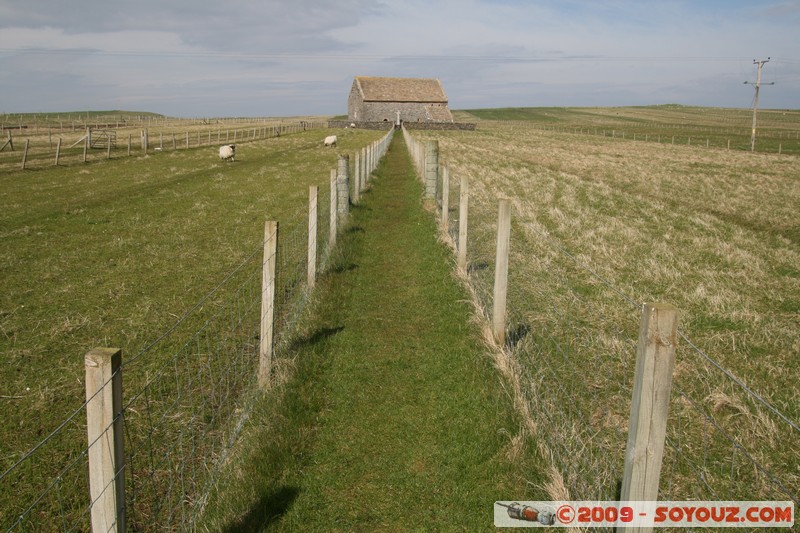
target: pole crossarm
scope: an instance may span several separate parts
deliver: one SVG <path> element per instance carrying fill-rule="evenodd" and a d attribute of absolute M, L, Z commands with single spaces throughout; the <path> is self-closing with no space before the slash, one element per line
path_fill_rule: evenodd
<path fill-rule="evenodd" d="M 755 147 L 757 123 L 757 113 L 759 97 L 759 92 L 761 85 L 774 85 L 774 82 L 764 83 L 762 84 L 761 80 L 762 68 L 771 59 L 769 57 L 765 60 L 753 60 L 753 64 L 757 65 L 757 81 L 754 83 L 747 81 L 743 83 L 754 85 L 755 92 L 753 110 L 753 117 L 751 137 L 751 151 L 754 151 Z"/>

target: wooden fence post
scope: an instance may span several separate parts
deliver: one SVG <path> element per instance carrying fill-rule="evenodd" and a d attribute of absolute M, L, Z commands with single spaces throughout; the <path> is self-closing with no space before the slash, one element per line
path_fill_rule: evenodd
<path fill-rule="evenodd" d="M 189 137 L 189 133 L 187 130 L 186 135 L 186 149 L 189 149 L 189 145 L 190 141 Z"/>
<path fill-rule="evenodd" d="M 55 159 L 54 166 L 58 166 L 59 161 L 60 153 L 62 139 L 63 138 L 59 137 L 57 143 Z"/>
<path fill-rule="evenodd" d="M 372 164 L 372 147 L 369 143 L 365 148 L 365 155 L 367 162 L 367 166 L 364 172 L 365 181 L 369 181 L 371 177 L 372 169 L 371 162 Z"/>
<path fill-rule="evenodd" d="M 492 322 L 494 337 L 501 346 L 505 343 L 505 324 L 509 255 L 511 216 L 511 204 L 509 199 L 501 199 L 499 205 L 495 269 L 495 275 Z"/>
<path fill-rule="evenodd" d="M 129 133 L 127 148 L 127 155 L 130 156 L 131 154 L 132 136 L 133 135 Z"/>
<path fill-rule="evenodd" d="M 315 285 L 316 275 L 317 241 L 317 234 L 318 186 L 309 186 L 309 211 L 308 234 L 308 252 L 307 259 L 308 285 L 309 289 L 313 289 Z"/>
<path fill-rule="evenodd" d="M 336 169 L 331 169 L 330 174 L 330 215 L 329 236 L 328 249 L 330 250 L 335 246 L 336 242 L 338 226 L 338 219 L 337 215 L 338 207 L 338 194 L 337 173 Z"/>
<path fill-rule="evenodd" d="M 360 175 L 359 179 L 360 187 L 360 195 L 367 189 L 367 162 L 365 157 L 366 151 L 362 148 L 357 152 L 360 157 Z"/>
<path fill-rule="evenodd" d="M 363 188 L 366 189 L 367 185 L 368 178 L 367 169 L 366 147 L 362 147 L 360 151 L 360 157 L 362 162 L 361 169 L 361 183 L 363 184 Z"/>
<path fill-rule="evenodd" d="M 424 164 L 426 155 L 425 152 L 426 147 L 422 142 L 416 141 L 415 142 L 417 149 L 416 166 L 418 170 L 419 176 L 425 186 L 425 179 Z"/>
<path fill-rule="evenodd" d="M 460 180 L 459 224 L 458 245 L 457 254 L 457 264 L 462 273 L 466 274 L 467 270 L 467 248 L 468 226 L 468 198 L 469 194 L 468 187 L 468 179 L 463 175 Z"/>
<path fill-rule="evenodd" d="M 449 233 L 449 173 L 447 168 L 445 165 L 442 169 L 443 174 L 442 181 L 442 207 L 441 224 L 445 231 Z"/>
<path fill-rule="evenodd" d="M 620 501 L 657 501 L 659 481 L 666 433 L 666 428 L 677 340 L 678 311 L 674 306 L 663 304 L 645 304 L 642 310 L 635 368 L 635 372 L 621 495 Z"/>
<path fill-rule="evenodd" d="M 345 218 L 349 213 L 349 188 L 349 155 L 340 155 L 338 161 L 338 172 L 337 176 L 338 190 L 338 209 L 341 216 L 339 221 L 343 222 Z"/>
<path fill-rule="evenodd" d="M 425 176 L 425 197 L 428 199 L 436 199 L 438 176 L 438 156 L 439 152 L 438 145 L 438 141 L 434 140 L 426 141 L 424 170 Z"/>
<path fill-rule="evenodd" d="M 124 532 L 126 528 L 125 515 L 124 437 L 122 411 L 122 397 L 121 350 L 113 348 L 95 348 L 85 355 L 86 400 L 89 480 L 91 504 L 91 519 L 92 531 L 96 533 L 109 531 Z"/>
<path fill-rule="evenodd" d="M 358 151 L 354 156 L 354 175 L 353 200 L 355 205 L 359 204 L 360 197 L 361 181 L 360 179 L 361 173 L 360 167 L 361 163 Z"/>
<path fill-rule="evenodd" d="M 371 176 L 375 169 L 376 165 L 376 147 L 374 142 L 369 144 L 369 175 Z"/>
<path fill-rule="evenodd" d="M 262 291 L 259 360 L 258 381 L 260 390 L 265 390 L 269 382 L 269 377 L 271 369 L 271 360 L 273 355 L 275 290 L 275 282 L 278 240 L 278 221 L 267 221 L 265 225 L 262 279 Z"/>
<path fill-rule="evenodd" d="M 87 161 L 87 155 L 89 143 L 89 139 L 88 136 L 85 136 L 84 139 L 83 160 L 84 163 L 88 162 Z"/>
<path fill-rule="evenodd" d="M 26 139 L 23 151 L 21 169 L 25 171 L 27 156 L 29 145 L 29 139 Z"/>

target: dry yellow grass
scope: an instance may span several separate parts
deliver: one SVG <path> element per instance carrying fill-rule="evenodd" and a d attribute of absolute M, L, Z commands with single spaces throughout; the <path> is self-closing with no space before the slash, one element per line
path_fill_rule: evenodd
<path fill-rule="evenodd" d="M 800 158 L 570 134 L 484 121 L 475 132 L 418 132 L 416 139 L 438 138 L 441 158 L 452 176 L 450 206 L 457 206 L 457 179 L 463 175 L 470 179 L 470 279 L 480 309 L 490 304 L 495 224 L 498 198 L 510 197 L 514 207 L 511 251 L 509 328 L 520 332 L 511 356 L 521 368 L 505 371 L 519 380 L 539 438 L 544 438 L 567 488 L 575 498 L 613 497 L 621 472 L 627 425 L 639 304 L 648 300 L 670 303 L 681 309 L 681 329 L 697 349 L 683 342 L 679 348 L 661 493 L 676 499 L 729 497 L 743 499 L 799 497 L 798 431 L 784 419 L 800 420 L 800 391 L 796 383 L 800 350 L 800 225 L 796 216 L 800 198 Z M 708 360 L 706 355 L 764 398 L 784 416 L 777 415 Z"/>

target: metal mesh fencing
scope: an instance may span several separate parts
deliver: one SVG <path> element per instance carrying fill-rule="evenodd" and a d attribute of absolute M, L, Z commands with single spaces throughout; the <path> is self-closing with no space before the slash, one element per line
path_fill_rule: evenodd
<path fill-rule="evenodd" d="M 800 505 L 800 471 L 797 458 L 800 451 L 800 425 L 748 386 L 741 378 L 722 366 L 710 355 L 685 335 L 681 333 L 677 355 L 679 362 L 673 384 L 661 485 L 666 499 L 708 499 L 728 501 L 753 500 L 793 501 L 796 506 Z"/>
<path fill-rule="evenodd" d="M 543 452 L 556 471 L 547 484 L 552 497 L 579 500 L 619 500 L 628 434 L 641 303 L 592 270 L 589 258 L 574 255 L 523 214 L 513 212 L 504 349 L 513 362 Z M 680 330 L 658 496 L 666 500 L 792 500 L 797 506 L 800 495 L 800 473 L 798 466 L 800 424 L 763 398 Z M 469 286 L 477 298 L 478 311 L 488 322 L 492 317 L 498 204 L 470 198 L 468 217 L 467 269 Z M 449 174 L 449 211 L 447 233 L 458 253 L 460 176 Z M 441 217 L 442 196 L 439 188 L 437 217 Z M 423 144 L 409 136 L 416 147 Z"/>
<path fill-rule="evenodd" d="M 185 130 L 174 126 L 162 131 L 152 131 L 147 127 L 135 130 L 111 127 L 107 129 L 91 129 L 91 135 L 86 128 L 70 131 L 59 131 L 55 135 L 47 130 L 27 131 L 22 135 L 8 133 L 8 139 L 0 138 L 0 171 L 15 171 L 21 169 L 41 169 L 56 166 L 69 166 L 90 162 L 159 153 L 232 143 L 244 143 L 263 140 L 327 127 L 323 122 L 265 123 L 259 121 L 247 126 L 242 125 L 232 128 L 212 127 L 201 125 L 187 125 Z"/>
<path fill-rule="evenodd" d="M 258 383 L 263 265 L 269 259 L 263 256 L 264 243 L 259 243 L 243 261 L 172 326 L 140 352 L 123 361 L 119 371 L 123 377 L 120 410 L 99 439 L 87 443 L 87 405 L 103 391 L 111 388 L 113 377 L 38 444 L 0 475 L 0 528 L 6 531 L 50 530 L 85 531 L 92 530 L 92 509 L 124 478 L 124 500 L 107 522 L 112 529 L 124 518 L 127 529 L 134 531 L 193 529 L 220 469 L 242 428 L 259 391 Z M 281 221 L 278 239 L 273 315 L 274 331 L 274 359 L 286 355 L 297 320 L 307 300 L 309 210 L 305 204 Z M 104 446 L 115 421 L 121 424 L 125 456 L 93 502 L 89 499 L 89 454 L 93 446 Z M 319 187 L 317 227 L 317 272 L 325 268 L 329 254 L 330 189 Z"/>

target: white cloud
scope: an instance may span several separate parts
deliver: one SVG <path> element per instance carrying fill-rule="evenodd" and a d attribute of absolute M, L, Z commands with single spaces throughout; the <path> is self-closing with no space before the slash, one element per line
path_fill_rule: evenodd
<path fill-rule="evenodd" d="M 111 32 L 89 32 L 71 33 L 62 28 L 46 26 L 37 28 L 15 27 L 3 28 L 0 34 L 0 49 L 56 51 L 79 51 L 122 54 L 153 53 L 202 52 L 202 49 L 186 45 L 177 34 L 163 31 L 141 30 L 126 30 Z"/>
<path fill-rule="evenodd" d="M 143 102 L 151 110 L 173 114 L 226 114 L 220 95 L 241 103 L 236 114 L 301 114 L 304 107 L 341 114 L 353 75 L 428 76 L 441 78 L 454 107 L 521 105 L 615 105 L 674 102 L 748 106 L 751 96 L 739 85 L 755 73 L 751 58 L 773 56 L 764 74 L 781 73 L 763 104 L 798 108 L 800 45 L 795 34 L 800 15 L 800 1 L 754 3 L 741 0 L 701 3 L 677 0 L 660 2 L 608 1 L 437 0 L 393 2 L 376 0 L 292 0 L 231 0 L 227 2 L 189 0 L 121 2 L 112 10 L 98 8 L 86 0 L 54 3 L 50 0 L 0 0 L 0 71 L 5 110 L 43 110 L 42 95 L 52 110 L 85 98 L 82 108 L 94 108 L 98 102 Z M 247 94 L 267 101 L 247 112 Z"/>

